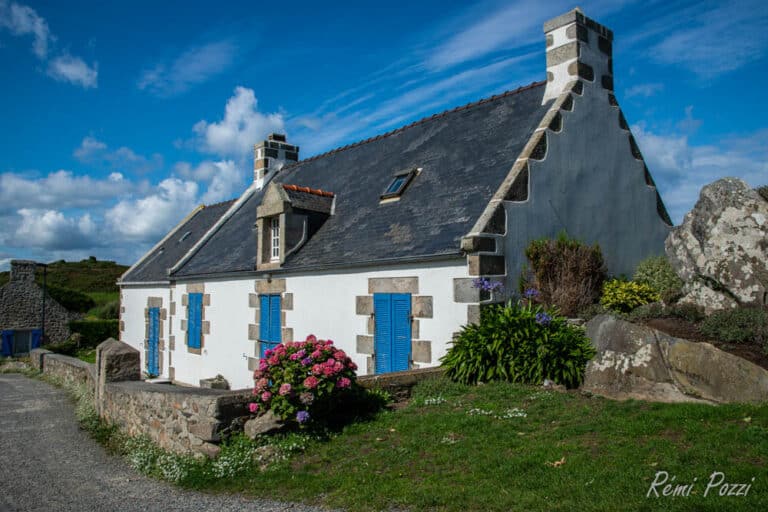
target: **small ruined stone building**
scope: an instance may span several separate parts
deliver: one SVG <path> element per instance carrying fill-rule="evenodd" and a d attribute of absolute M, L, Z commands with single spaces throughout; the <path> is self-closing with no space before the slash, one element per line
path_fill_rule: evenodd
<path fill-rule="evenodd" d="M 254 183 L 235 201 L 196 209 L 121 277 L 121 340 L 141 350 L 145 371 L 191 385 L 220 373 L 235 387 L 251 386 L 251 372 L 266 349 L 280 342 L 303 339 L 310 334 L 333 341 L 353 358 L 363 374 L 382 373 L 437 365 L 461 325 L 478 320 L 480 307 L 504 297 L 483 294 L 472 283 L 480 277 L 504 283 L 507 290 L 514 290 L 525 260 L 524 249 L 531 239 L 555 236 L 562 231 L 589 244 L 599 243 L 610 273 L 631 274 L 641 259 L 662 253 L 671 222 L 613 92 L 612 31 L 574 10 L 546 23 L 546 80 L 425 118 L 382 135 L 301 160 L 298 148 L 278 133 L 255 145 Z"/>
<path fill-rule="evenodd" d="M 0 288 L 0 329 L 2 337 L 2 356 L 8 356 L 26 354 L 30 349 L 39 347 L 43 342 L 43 335 L 46 342 L 58 343 L 65 340 L 70 334 L 68 324 L 70 316 L 67 310 L 46 293 L 44 298 L 43 288 L 35 283 L 35 271 L 37 264 L 33 261 L 11 260 L 10 281 Z M 45 317 L 45 329 L 43 329 L 43 316 Z M 43 304 L 46 311 L 43 315 Z"/>

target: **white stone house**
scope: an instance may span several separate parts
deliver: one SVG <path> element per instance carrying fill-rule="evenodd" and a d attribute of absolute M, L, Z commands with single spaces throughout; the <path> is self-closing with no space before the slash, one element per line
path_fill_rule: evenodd
<path fill-rule="evenodd" d="M 613 93 L 612 32 L 575 9 L 546 23 L 546 80 L 426 118 L 381 135 L 300 161 L 297 148 L 275 133 L 255 147 L 254 183 L 236 200 L 195 210 L 121 277 L 121 340 L 140 349 L 147 372 L 192 385 L 220 373 L 236 388 L 248 387 L 260 353 L 276 342 L 303 339 L 310 334 L 332 340 L 355 360 L 363 373 L 385 372 L 437 365 L 461 325 L 477 320 L 481 304 L 493 301 L 471 285 L 474 278 L 487 277 L 514 289 L 524 261 L 523 250 L 530 240 L 563 232 L 587 243 L 600 243 L 609 272 L 629 274 L 643 257 L 660 254 L 671 222 Z"/>

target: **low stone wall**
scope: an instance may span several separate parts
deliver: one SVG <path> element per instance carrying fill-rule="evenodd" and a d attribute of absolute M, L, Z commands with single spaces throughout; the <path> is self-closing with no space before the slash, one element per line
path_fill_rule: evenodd
<path fill-rule="evenodd" d="M 248 405 L 254 398 L 250 390 L 232 391 L 213 389 L 183 387 L 170 384 L 152 383 L 140 380 L 139 352 L 126 344 L 110 339 L 98 345 L 96 366 L 77 359 L 40 349 L 33 350 L 30 355 L 33 365 L 45 374 L 57 376 L 67 383 L 88 384 L 94 391 L 97 411 L 104 420 L 119 427 L 128 435 L 146 435 L 164 449 L 183 454 L 196 453 L 212 456 L 218 453 L 222 434 L 240 428 L 244 419 L 249 416 Z M 408 398 L 412 387 L 420 381 L 441 376 L 444 370 L 439 367 L 357 378 L 363 387 L 384 389 L 398 399 Z"/>
<path fill-rule="evenodd" d="M 85 384 L 93 388 L 95 381 L 95 366 L 76 358 L 48 352 L 37 358 L 42 363 L 42 370 L 44 374 L 54 376 L 60 379 L 66 384 L 76 384 L 80 385 Z"/>
<path fill-rule="evenodd" d="M 197 388 L 188 388 L 167 384 L 156 384 L 139 381 L 109 382 L 104 387 L 101 398 L 101 411 L 103 419 L 118 426 L 130 435 L 146 435 L 163 448 L 179 453 L 201 453 L 212 456 L 218 453 L 222 430 L 229 429 L 236 419 L 248 415 L 247 405 L 252 399 L 250 393 Z"/>
<path fill-rule="evenodd" d="M 438 378 L 444 375 L 445 370 L 441 367 L 434 367 L 430 368 L 412 370 L 376 375 L 359 376 L 356 381 L 362 386 L 369 389 L 378 388 L 388 392 L 396 400 L 404 400 L 410 397 L 412 388 L 418 383 L 424 380 Z"/>
<path fill-rule="evenodd" d="M 37 348 L 39 349 L 31 349 L 29 357 L 31 366 L 38 371 L 43 371 L 43 365 L 44 357 L 48 354 L 54 354 L 50 351 L 45 349 Z"/>
<path fill-rule="evenodd" d="M 45 374 L 57 377 L 67 384 L 87 384 L 94 392 L 96 409 L 104 420 L 117 426 L 130 435 L 145 435 L 167 450 L 183 454 L 198 453 L 212 456 L 218 453 L 222 433 L 238 425 L 239 419 L 249 415 L 247 407 L 252 398 L 250 391 L 231 391 L 211 389 L 182 387 L 169 384 L 151 383 L 140 380 L 139 354 L 134 348 L 110 338 L 97 347 L 97 365 L 87 363 L 79 359 L 58 354 L 42 349 L 31 350 L 30 357 L 32 366 Z"/>

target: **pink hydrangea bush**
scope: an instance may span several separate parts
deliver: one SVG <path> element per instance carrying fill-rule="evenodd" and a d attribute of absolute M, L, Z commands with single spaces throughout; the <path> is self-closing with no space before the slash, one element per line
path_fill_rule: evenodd
<path fill-rule="evenodd" d="M 260 359 L 259 368 L 253 375 L 255 383 L 253 393 L 258 399 L 249 405 L 249 409 L 254 415 L 269 409 L 285 421 L 295 421 L 302 425 L 315 420 L 315 413 L 323 409 L 323 405 L 355 386 L 357 365 L 348 357 L 344 351 L 336 348 L 331 340 L 319 340 L 312 334 L 304 342 L 287 342 L 265 352 L 265 357 Z"/>

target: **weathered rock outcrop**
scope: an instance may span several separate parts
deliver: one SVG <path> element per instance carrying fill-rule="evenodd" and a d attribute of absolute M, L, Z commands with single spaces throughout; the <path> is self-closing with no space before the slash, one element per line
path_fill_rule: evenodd
<path fill-rule="evenodd" d="M 685 217 L 683 224 L 672 229 L 665 243 L 667 256 L 680 277 L 685 281 L 684 296 L 681 302 L 699 304 L 708 312 L 740 305 L 765 305 L 768 300 L 768 202 L 742 180 L 735 178 L 724 178 L 704 187 L 695 206 Z"/>
<path fill-rule="evenodd" d="M 587 334 L 597 350 L 597 355 L 587 366 L 583 389 L 614 399 L 636 399 L 667 402 L 701 401 L 714 403 L 733 402 L 759 402 L 768 401 L 768 371 L 746 360 L 720 350 L 709 344 L 678 339 L 649 327 L 630 323 L 609 315 L 600 315 L 587 323 Z"/>

